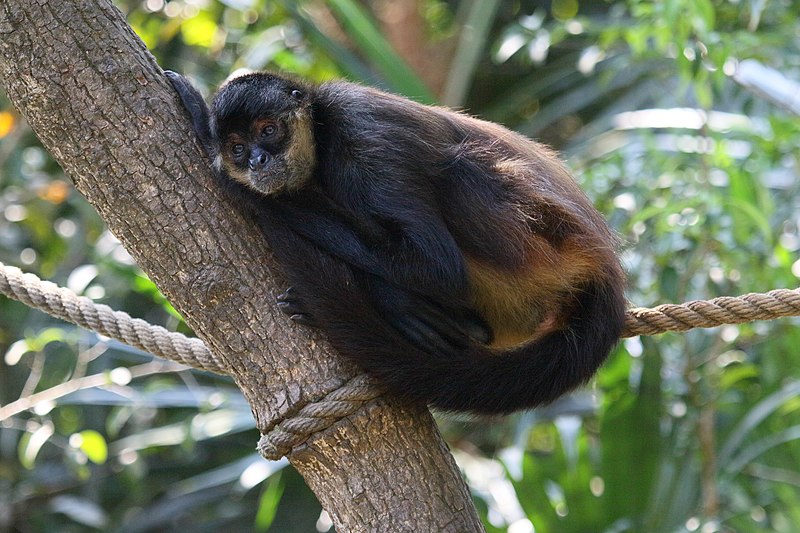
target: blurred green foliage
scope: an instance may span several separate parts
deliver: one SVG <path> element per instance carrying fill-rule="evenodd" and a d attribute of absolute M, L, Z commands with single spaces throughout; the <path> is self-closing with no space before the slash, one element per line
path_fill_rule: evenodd
<path fill-rule="evenodd" d="M 316 80 L 342 76 L 430 102 L 441 100 L 541 139 L 562 150 L 583 186 L 622 237 L 631 302 L 641 306 L 797 286 L 800 275 L 800 171 L 800 120 L 768 95 L 770 87 L 751 87 L 736 78 L 742 60 L 753 60 L 781 75 L 789 93 L 800 94 L 800 6 L 795 2 L 701 0 L 403 1 L 119 0 L 115 1 L 163 67 L 186 73 L 208 92 L 237 67 L 281 69 Z M 794 532 L 800 522 L 800 331 L 797 319 L 625 340 L 601 372 L 594 387 L 537 411 L 490 421 L 442 417 L 441 426 L 465 474 L 489 531 L 535 532 Z M 267 463 L 252 453 L 257 436 L 248 407 L 230 380 L 196 372 L 173 372 L 150 356 L 64 324 L 9 300 L 0 301 L 0 412 L 10 413 L 0 421 L 0 531 L 63 531 L 326 531 L 330 523 L 301 479 L 282 462 Z M 5 99 L 0 98 L 0 259 L 147 320 L 185 331 L 185 325 L 82 199 Z"/>

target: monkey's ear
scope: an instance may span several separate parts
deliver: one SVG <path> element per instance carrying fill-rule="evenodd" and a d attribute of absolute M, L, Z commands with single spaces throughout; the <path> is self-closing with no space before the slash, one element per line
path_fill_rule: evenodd
<path fill-rule="evenodd" d="M 197 89 L 183 76 L 172 71 L 165 71 L 165 74 L 180 97 L 184 107 L 189 113 L 196 136 L 210 157 L 214 157 L 214 148 L 210 128 L 210 118 L 209 109 L 204 99 Z"/>

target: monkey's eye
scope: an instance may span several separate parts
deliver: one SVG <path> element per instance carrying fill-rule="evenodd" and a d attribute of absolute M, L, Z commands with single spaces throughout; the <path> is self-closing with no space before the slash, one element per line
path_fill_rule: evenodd
<path fill-rule="evenodd" d="M 303 93 L 299 90 L 296 89 L 291 91 L 291 96 L 296 99 L 300 99 L 303 97 Z"/>
<path fill-rule="evenodd" d="M 262 137 L 269 137 L 275 134 L 277 130 L 277 127 L 273 124 L 268 124 L 262 129 L 261 134 Z"/>
<path fill-rule="evenodd" d="M 243 144 L 239 143 L 232 145 L 231 152 L 236 156 L 240 155 L 244 152 L 245 148 Z"/>

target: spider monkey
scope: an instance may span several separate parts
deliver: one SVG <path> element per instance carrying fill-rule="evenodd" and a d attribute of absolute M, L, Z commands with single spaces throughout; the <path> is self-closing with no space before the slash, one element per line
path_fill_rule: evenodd
<path fill-rule="evenodd" d="M 400 397 L 446 410 L 496 414 L 543 405 L 587 381 L 604 361 L 621 334 L 625 312 L 624 275 L 615 252 L 616 238 L 555 155 L 546 147 L 499 126 L 445 108 L 428 106 L 357 84 L 335 81 L 318 85 L 272 73 L 251 73 L 228 81 L 218 90 L 209 108 L 197 90 L 181 74 L 166 73 L 190 115 L 196 133 L 222 183 L 260 227 L 292 287 L 277 299 L 279 307 L 295 321 L 324 329 L 333 345 Z"/>

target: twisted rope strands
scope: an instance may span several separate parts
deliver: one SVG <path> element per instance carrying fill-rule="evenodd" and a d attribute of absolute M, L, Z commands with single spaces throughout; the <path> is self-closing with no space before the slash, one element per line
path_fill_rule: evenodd
<path fill-rule="evenodd" d="M 92 301 L 30 274 L 24 274 L 18 269 L 0 263 L 0 293 L 57 317 L 157 355 L 193 367 L 222 374 L 226 371 L 201 340 L 171 332 Z M 684 331 L 699 327 L 703 328 L 800 315 L 800 289 L 777 289 L 764 294 L 752 293 L 737 297 L 720 297 L 705 301 L 694 301 L 683 304 L 666 304 L 651 308 L 632 308 L 627 311 L 625 326 L 622 336 L 653 335 L 669 331 Z M 258 449 L 266 459 L 279 459 L 314 434 L 331 426 L 337 421 L 356 412 L 365 404 L 381 395 L 383 391 L 378 384 L 365 375 L 361 375 L 344 384 L 322 399 L 307 405 L 275 426 L 259 440 Z"/>
<path fill-rule="evenodd" d="M 705 328 L 728 324 L 736 324 L 760 320 L 766 320 L 790 316 L 800 316 L 800 289 L 777 289 L 764 294 L 752 293 L 737 297 L 720 297 L 705 301 L 693 301 L 682 304 L 663 304 L 651 309 L 643 308 L 631 308 L 627 313 L 623 337 L 631 337 L 639 335 L 653 335 L 669 331 L 683 331 L 701 327 Z"/>
<path fill-rule="evenodd" d="M 289 453 L 293 447 L 303 443 L 311 436 L 331 426 L 338 421 L 356 412 L 366 403 L 382 395 L 383 392 L 378 383 L 365 375 L 359 375 L 330 393 L 322 399 L 305 406 L 290 418 L 283 421 L 267 433 L 261 436 L 257 448 L 261 455 L 267 459 L 276 460 Z"/>
<path fill-rule="evenodd" d="M 0 263 L 0 292 L 31 307 L 39 309 L 51 315 L 156 355 L 196 368 L 224 374 L 224 369 L 201 340 L 168 331 L 162 327 L 153 325 L 120 311 L 115 311 L 103 304 L 97 304 L 88 298 L 79 296 L 72 291 L 43 280 L 32 274 L 26 274 L 16 268 Z"/>

